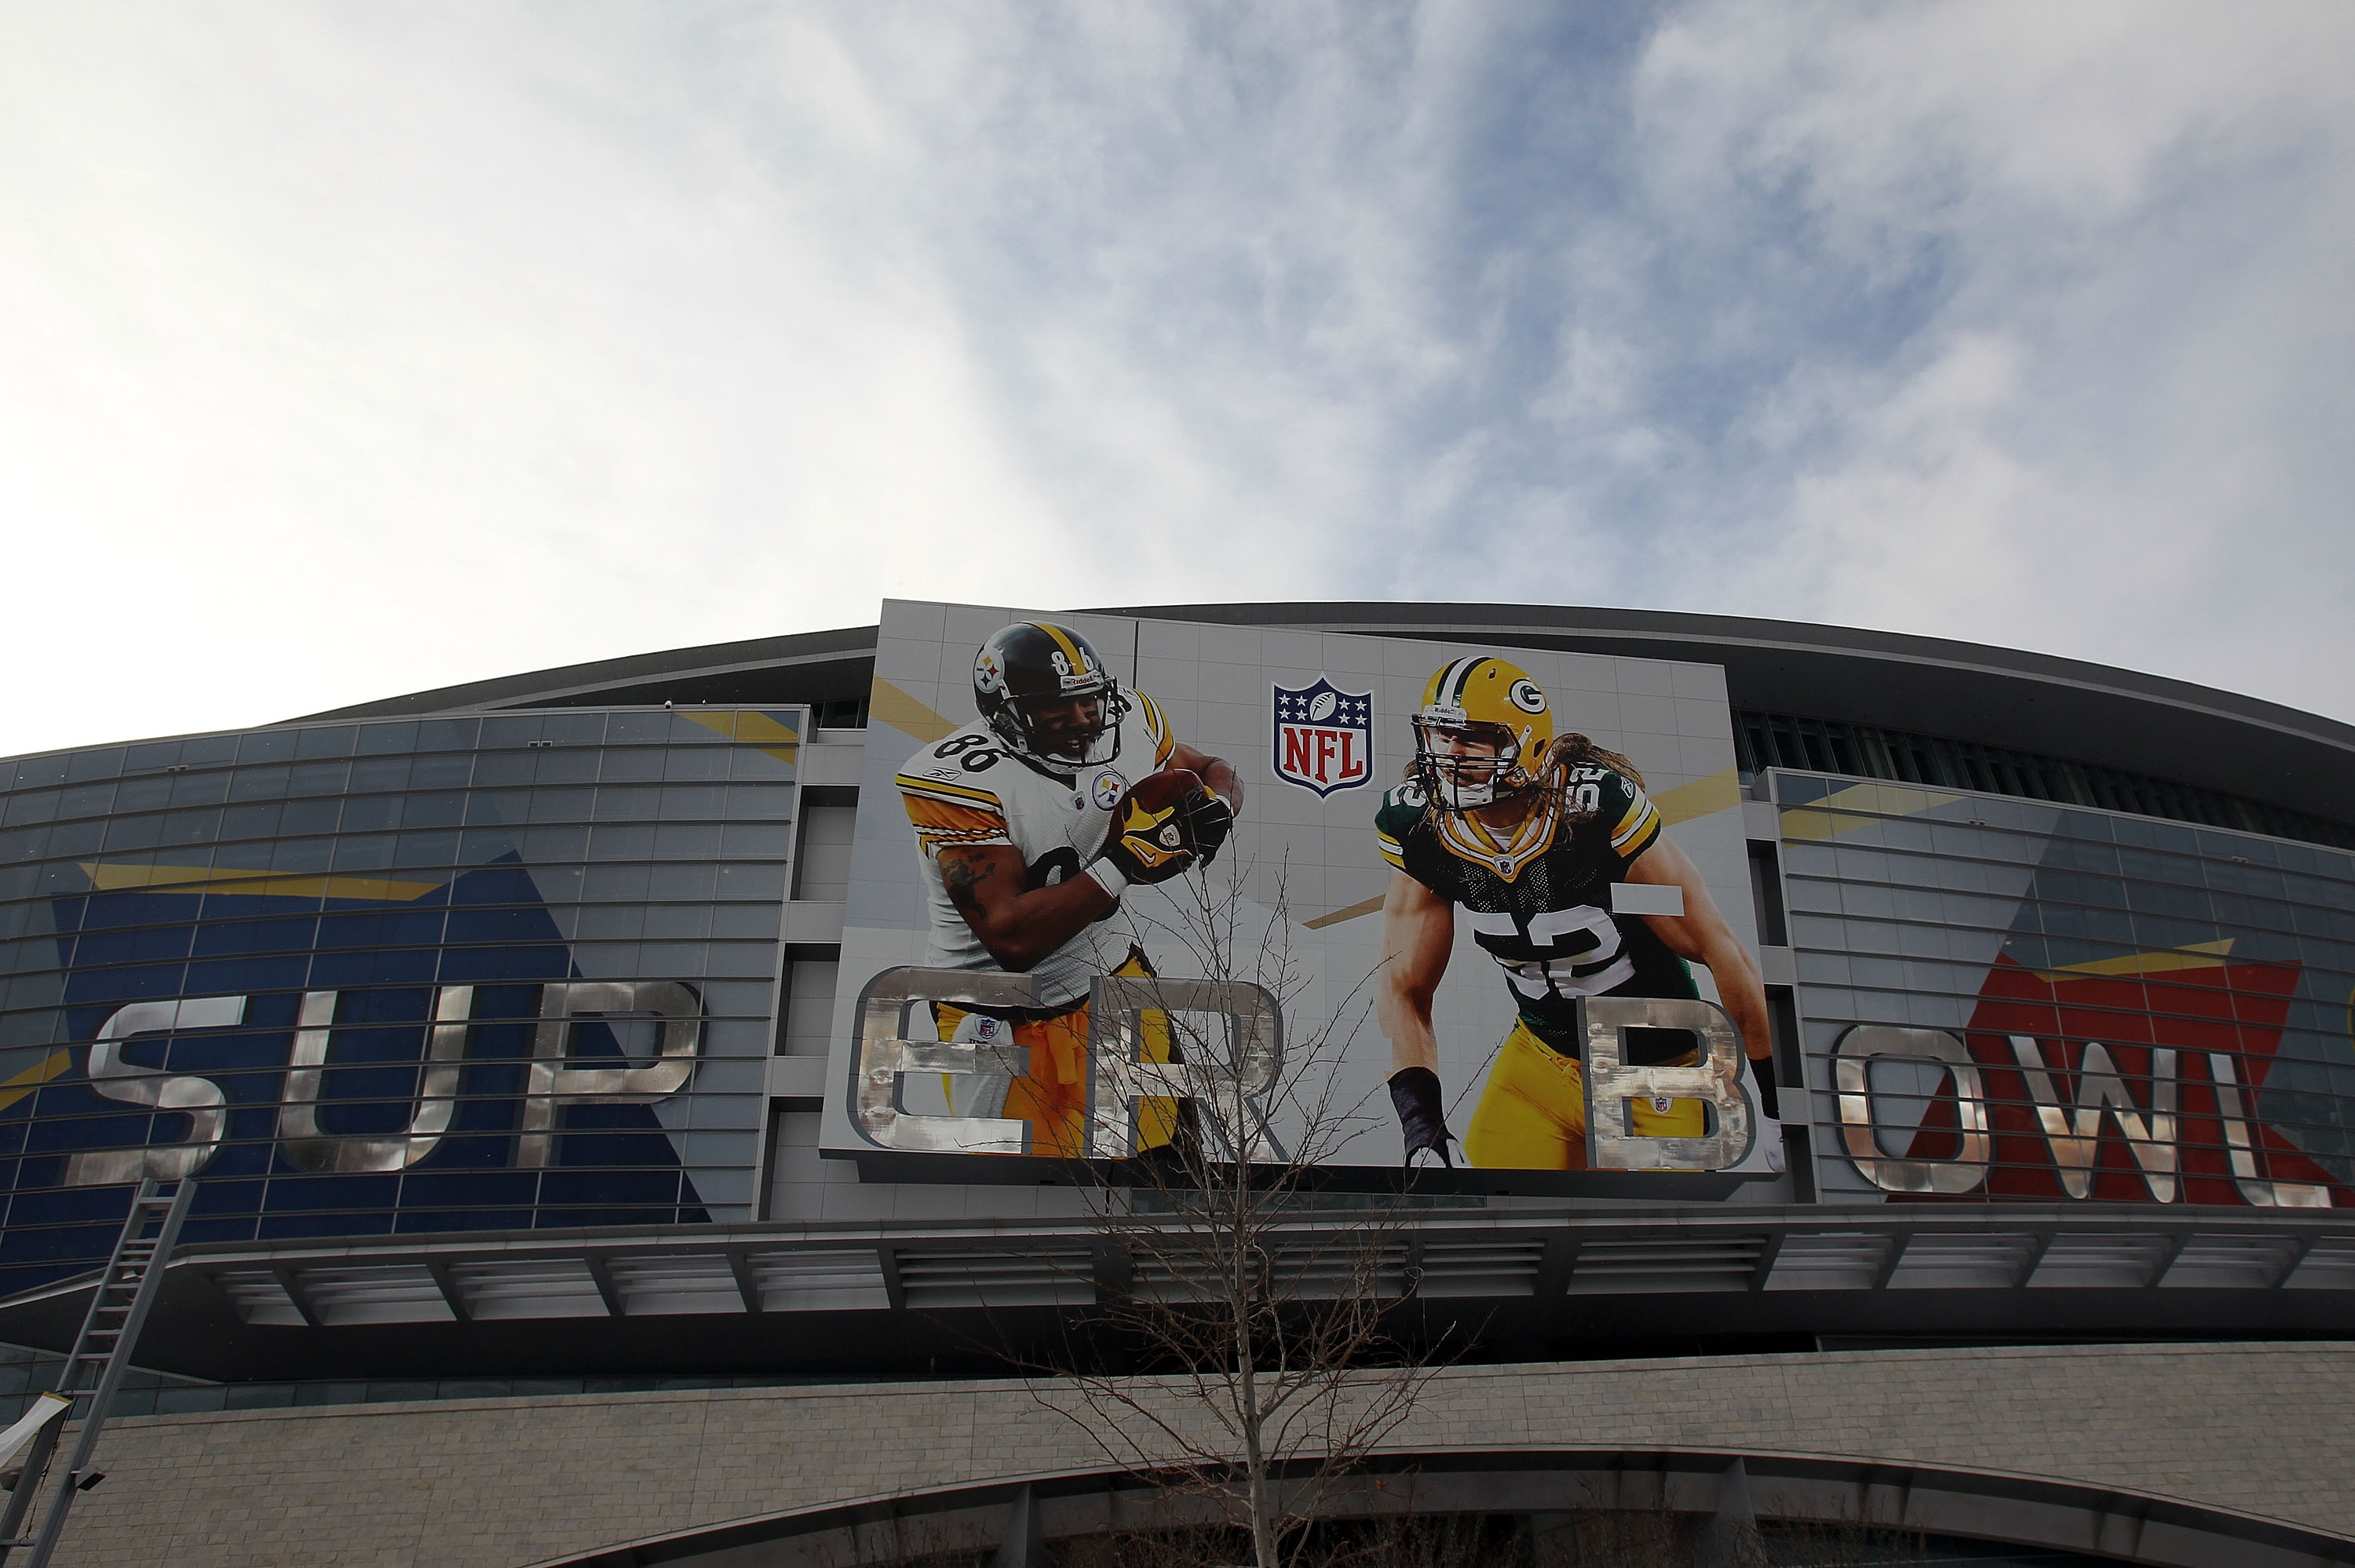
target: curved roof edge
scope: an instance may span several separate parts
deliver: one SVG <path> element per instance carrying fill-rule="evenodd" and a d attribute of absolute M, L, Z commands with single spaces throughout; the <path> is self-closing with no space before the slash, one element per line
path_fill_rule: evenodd
<path fill-rule="evenodd" d="M 2293 707 L 2215 688 L 2094 662 L 1966 641 L 1813 623 L 1674 611 L 1457 602 L 1295 601 L 1110 608 L 1093 613 L 1391 635 L 1432 635 L 1444 624 L 1511 641 L 1523 632 L 1653 645 L 1650 656 L 1723 662 L 1698 650 L 1831 652 L 2051 683 L 2158 702 L 2269 727 L 2345 748 L 2355 757 L 2355 726 Z"/>
<path fill-rule="evenodd" d="M 2355 726 L 2238 694 L 2090 662 L 1944 639 L 1739 617 L 1598 608 L 1451 603 L 1271 602 L 1126 607 L 1103 612 L 1386 636 L 1414 636 L 1690 661 L 1722 665 L 1734 706 L 1878 726 L 2064 758 L 2237 795 L 2341 822 L 2355 822 Z"/>
<path fill-rule="evenodd" d="M 703 645 L 552 668 L 389 697 L 300 716 L 286 723 L 403 717 L 495 707 L 570 703 L 590 695 L 616 701 L 665 700 L 664 692 L 673 683 L 692 679 L 702 686 L 731 675 L 750 675 L 800 666 L 826 666 L 872 656 L 879 628 L 870 625 Z M 863 674 L 854 688 L 827 695 L 861 695 L 865 683 Z"/>
<path fill-rule="evenodd" d="M 1391 637 L 1420 637 L 1680 660 L 1722 665 L 1735 706 L 1878 726 L 2073 759 L 2245 797 L 2340 822 L 2355 822 L 2355 726 L 2240 694 L 2087 662 L 1945 639 L 1743 617 L 1606 608 L 1444 602 L 1270 601 L 1108 607 L 1094 612 Z M 868 626 L 706 645 L 549 669 L 379 700 L 308 716 L 312 719 L 381 718 L 494 707 L 597 701 L 806 701 L 863 694 L 877 628 Z"/>

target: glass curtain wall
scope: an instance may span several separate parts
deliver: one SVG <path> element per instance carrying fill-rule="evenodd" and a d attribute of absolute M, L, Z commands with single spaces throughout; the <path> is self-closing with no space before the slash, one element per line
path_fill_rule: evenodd
<path fill-rule="evenodd" d="M 201 1180 L 186 1240 L 714 1221 L 749 1217 L 805 709 L 630 708 L 282 727 L 0 760 L 0 1291 L 80 1270 L 105 1254 L 139 1175 Z"/>
<path fill-rule="evenodd" d="M 1775 770 L 1772 777 L 1822 1194 L 1830 1199 L 1913 1201 L 2098 1201 L 2312 1207 L 2355 1203 L 2355 1056 L 2349 1008 L 2355 996 L 2355 856 L 2322 846 L 2008 798 Z"/>

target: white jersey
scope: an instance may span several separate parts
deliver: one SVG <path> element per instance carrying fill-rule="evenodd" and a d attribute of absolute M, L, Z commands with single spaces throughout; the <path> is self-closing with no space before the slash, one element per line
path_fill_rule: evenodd
<path fill-rule="evenodd" d="M 1077 875 L 1098 857 L 1110 834 L 1113 810 L 1132 783 L 1167 766 L 1177 745 L 1160 711 L 1143 693 L 1132 690 L 1113 762 L 1050 772 L 1009 753 L 985 720 L 971 724 L 911 756 L 896 779 L 912 826 L 932 919 L 926 964 L 936 968 L 1003 972 L 947 895 L 938 857 L 944 847 L 1008 845 L 1018 850 L 1027 868 L 1026 889 L 1052 885 Z M 1114 940 L 1109 913 L 1031 969 L 1039 1005 L 1060 1009 L 1085 1000 L 1094 976 L 1114 970 L 1128 949 L 1124 930 Z"/>

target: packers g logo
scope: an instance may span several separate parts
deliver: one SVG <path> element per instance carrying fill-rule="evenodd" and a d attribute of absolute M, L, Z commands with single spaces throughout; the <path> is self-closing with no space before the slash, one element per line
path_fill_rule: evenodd
<path fill-rule="evenodd" d="M 1542 692 L 1532 680 L 1524 677 L 1513 683 L 1508 692 L 1508 700 L 1518 708 L 1526 713 L 1533 715 L 1544 713 L 1547 702 Z"/>

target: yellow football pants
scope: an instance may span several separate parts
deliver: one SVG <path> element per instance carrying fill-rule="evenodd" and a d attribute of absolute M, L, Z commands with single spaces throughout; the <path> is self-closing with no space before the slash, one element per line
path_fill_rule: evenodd
<path fill-rule="evenodd" d="M 1462 1142 L 1466 1161 L 1476 1168 L 1544 1170 L 1586 1169 L 1586 1110 L 1580 1062 L 1546 1046 L 1518 1020 L 1499 1050 Z M 1636 1137 L 1700 1137 L 1706 1130 L 1704 1101 L 1681 1097 L 1666 1103 L 1645 1097 L 1630 1102 L 1630 1128 Z"/>
<path fill-rule="evenodd" d="M 1016 1022 L 1012 1042 L 1029 1051 L 1029 1072 L 1010 1081 L 1001 1116 L 1030 1122 L 1030 1153 L 1036 1156 L 1075 1159 L 1089 1157 L 1089 1007 L 1085 1004 L 1046 1019 Z M 1136 1102 L 1139 1150 L 1170 1143 L 1178 1123 L 1178 1100 L 1143 1097 Z M 1166 1014 L 1149 1011 L 1143 1015 L 1142 1060 L 1165 1064 L 1172 1060 L 1172 1035 Z M 965 1012 L 945 1003 L 933 1004 L 937 1031 L 943 1040 L 954 1034 Z M 1128 979 L 1146 977 L 1153 972 L 1133 956 L 1114 972 Z"/>

